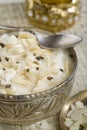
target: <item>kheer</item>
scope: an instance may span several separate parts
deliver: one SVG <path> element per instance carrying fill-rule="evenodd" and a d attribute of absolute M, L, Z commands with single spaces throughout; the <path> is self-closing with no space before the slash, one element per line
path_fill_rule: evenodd
<path fill-rule="evenodd" d="M 73 59 L 68 50 L 61 49 L 55 50 L 57 51 L 48 50 L 41 48 L 38 44 L 38 42 L 35 36 L 34 35 L 27 32 L 20 32 L 18 36 L 17 37 L 14 35 L 4 34 L 1 36 L 0 37 L 0 93 L 5 94 L 12 94 L 14 95 L 29 94 L 44 91 L 52 88 L 61 83 L 69 77 L 71 72 L 72 72 L 74 64 Z"/>

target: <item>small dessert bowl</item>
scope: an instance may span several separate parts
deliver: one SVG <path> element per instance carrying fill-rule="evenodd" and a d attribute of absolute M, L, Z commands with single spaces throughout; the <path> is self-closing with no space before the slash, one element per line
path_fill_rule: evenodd
<path fill-rule="evenodd" d="M 87 117 L 86 115 L 87 115 L 87 90 L 84 90 L 76 94 L 72 97 L 68 99 L 62 108 L 62 110 L 61 110 L 59 119 L 60 125 L 61 130 L 68 130 L 73 128 L 76 129 L 74 128 L 78 129 L 76 128 L 81 129 L 77 127 L 79 126 L 80 127 L 84 127 L 82 126 L 86 127 L 84 126 L 87 125 L 87 121 L 86 121 Z M 86 123 L 84 123 L 84 121 L 85 120 Z M 84 114 L 85 112 L 86 114 Z M 86 118 L 84 118 L 85 116 Z M 83 120 L 81 119 L 85 119 Z M 86 124 L 84 125 L 82 124 Z"/>
<path fill-rule="evenodd" d="M 77 57 L 75 52 L 73 48 L 69 48 L 69 51 L 72 57 L 71 58 L 73 59 L 74 63 L 73 69 L 68 78 L 60 84 L 50 89 L 45 91 L 39 92 L 33 94 L 15 95 L 0 94 L 0 122 L 5 123 L 20 125 L 22 125 L 29 124 L 29 125 L 42 120 L 50 117 L 56 114 L 61 109 L 65 102 L 72 88 L 75 75 L 77 66 Z M 17 35 L 17 34 L 20 30 L 19 28 L 17 31 L 17 27 L 12 30 L 9 30 L 9 26 L 8 28 L 0 29 L 0 34 L 7 33 L 13 34 Z M 45 32 L 37 29 L 37 31 L 41 33 L 41 34 L 45 34 Z M 31 30 L 33 29 L 31 28 L 30 28 Z M 48 34 L 50 34 L 49 31 Z M 22 30 L 23 32 L 23 29 Z"/>

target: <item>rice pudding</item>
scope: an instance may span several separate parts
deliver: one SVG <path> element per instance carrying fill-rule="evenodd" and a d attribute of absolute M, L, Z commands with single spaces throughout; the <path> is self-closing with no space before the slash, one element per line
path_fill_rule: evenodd
<path fill-rule="evenodd" d="M 58 49 L 57 51 L 47 50 L 40 47 L 36 38 L 33 34 L 26 32 L 19 32 L 18 36 L 17 37 L 14 35 L 4 34 L 0 36 L 0 93 L 5 94 L 9 94 L 18 95 L 29 94 L 44 91 L 52 88 L 61 83 L 68 78 L 73 70 L 74 63 L 72 57 L 67 49 Z"/>

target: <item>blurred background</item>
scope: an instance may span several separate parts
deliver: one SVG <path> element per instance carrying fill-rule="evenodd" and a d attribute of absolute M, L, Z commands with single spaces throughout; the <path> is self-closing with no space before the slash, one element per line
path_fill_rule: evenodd
<path fill-rule="evenodd" d="M 19 3 L 25 1 L 23 0 L 0 0 L 0 4 L 13 3 L 17 3 L 15 2 Z"/>

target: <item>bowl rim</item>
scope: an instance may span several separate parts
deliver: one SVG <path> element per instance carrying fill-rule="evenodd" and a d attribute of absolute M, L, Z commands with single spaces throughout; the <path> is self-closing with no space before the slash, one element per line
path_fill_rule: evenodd
<path fill-rule="evenodd" d="M 54 91 L 60 88 L 65 84 L 72 80 L 73 77 L 77 69 L 78 61 L 76 53 L 74 48 L 69 48 L 69 51 L 73 51 L 71 52 L 75 55 L 73 56 L 74 58 L 74 62 L 75 60 L 73 70 L 67 78 L 61 83 L 51 88 L 50 89 L 35 93 L 27 94 L 16 95 L 10 94 L 1 94 L 0 92 L 0 98 L 3 99 L 19 100 L 29 100 L 30 99 L 31 100 L 35 98 L 38 98 L 42 96 L 44 97 L 45 96 L 48 94 L 50 94 L 50 92 Z M 17 31 L 15 32 L 20 31 L 18 32 L 23 31 L 28 31 L 29 29 L 30 32 L 35 31 L 39 32 L 43 34 L 48 34 L 46 35 L 51 34 L 53 34 L 51 32 L 47 31 L 32 27 L 22 27 L 24 26 L 20 27 L 21 26 L 16 27 L 12 26 L 14 27 L 10 26 L 0 26 L 0 31 L 4 31 L 2 30 L 7 31 L 9 31 L 6 33 L 11 33 Z"/>

